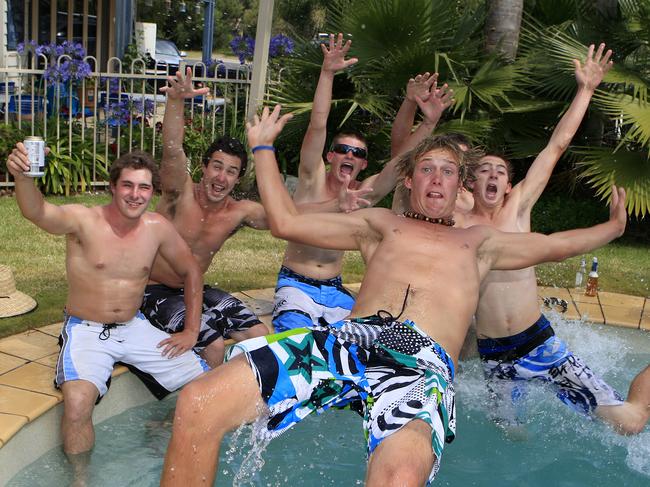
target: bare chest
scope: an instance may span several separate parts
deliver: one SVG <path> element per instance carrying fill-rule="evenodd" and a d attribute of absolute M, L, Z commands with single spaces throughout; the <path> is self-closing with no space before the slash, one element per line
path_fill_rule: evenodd
<path fill-rule="evenodd" d="M 109 228 L 100 226 L 79 236 L 73 235 L 68 236 L 67 245 L 68 272 L 98 273 L 96 275 L 122 279 L 146 279 L 151 270 L 153 261 L 159 248 L 159 242 L 151 232 L 145 232 L 140 230 L 125 236 L 118 236 Z"/>
<path fill-rule="evenodd" d="M 211 260 L 213 255 L 220 249 L 223 244 L 232 234 L 238 230 L 242 223 L 242 216 L 236 208 L 223 209 L 219 211 L 205 211 L 197 203 L 187 208 L 182 208 L 177 211 L 172 221 L 176 229 L 195 255 L 200 261 Z"/>

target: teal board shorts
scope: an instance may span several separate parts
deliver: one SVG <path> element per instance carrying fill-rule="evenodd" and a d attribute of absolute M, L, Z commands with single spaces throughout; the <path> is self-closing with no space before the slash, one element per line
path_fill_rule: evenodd
<path fill-rule="evenodd" d="M 432 449 L 436 458 L 428 481 L 433 480 L 439 468 L 444 443 L 453 441 L 455 434 L 455 405 L 453 384 L 454 370 L 453 362 L 443 348 L 411 322 L 371 316 L 351 319 L 313 329 L 302 328 L 251 339 L 235 344 L 229 352 L 227 361 L 240 354 L 245 355 L 257 379 L 262 396 L 269 409 L 268 418 L 259 434 L 266 440 L 276 437 L 313 412 L 321 413 L 332 407 L 361 404 L 368 456 L 384 440 L 414 419 L 421 419 L 432 428 Z"/>

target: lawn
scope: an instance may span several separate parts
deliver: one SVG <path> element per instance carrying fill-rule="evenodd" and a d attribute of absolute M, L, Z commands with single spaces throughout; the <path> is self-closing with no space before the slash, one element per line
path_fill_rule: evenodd
<path fill-rule="evenodd" d="M 9 265 L 16 275 L 17 288 L 35 298 L 39 305 L 33 312 L 17 317 L 0 319 L 0 337 L 10 335 L 30 328 L 61 321 L 67 288 L 65 278 L 65 237 L 49 235 L 20 216 L 14 197 L 0 197 L 0 233 L 1 251 L 0 264 Z M 268 232 L 244 229 L 228 240 L 214 261 L 205 277 L 206 282 L 232 292 L 248 289 L 270 287 L 274 286 L 277 272 L 280 266 L 285 243 L 273 238 Z M 616 242 L 598 250 L 600 281 L 600 290 L 650 297 L 650 287 L 648 271 L 650 264 L 649 246 L 622 242 Z M 572 286 L 580 258 L 574 258 L 558 264 L 545 264 L 538 267 L 539 284 L 564 287 Z M 358 252 L 348 252 L 345 262 L 343 276 L 345 282 L 358 282 L 362 279 L 364 266 Z M 57 204 L 72 202 L 91 205 L 109 202 L 109 196 L 102 194 L 77 196 L 71 198 L 51 197 L 47 200 Z M 590 262 L 592 256 L 586 256 Z"/>
<path fill-rule="evenodd" d="M 13 269 L 17 283 L 17 289 L 34 297 L 39 304 L 34 311 L 21 316 L 0 319 L 0 337 L 10 335 L 30 328 L 61 321 L 67 286 L 65 279 L 65 237 L 49 235 L 21 217 L 14 197 L 0 197 L 0 252 L 0 264 L 8 265 Z M 274 287 L 286 243 L 272 237 L 268 231 L 257 231 L 245 228 L 229 239 L 218 254 L 205 277 L 205 282 L 232 292 L 255 288 Z M 359 282 L 363 275 L 364 266 L 358 253 L 349 253 L 345 260 L 344 277 L 345 282 Z M 71 198 L 47 197 L 48 201 L 58 204 L 69 202 L 91 205 L 109 202 L 109 195 L 83 195 Z"/>

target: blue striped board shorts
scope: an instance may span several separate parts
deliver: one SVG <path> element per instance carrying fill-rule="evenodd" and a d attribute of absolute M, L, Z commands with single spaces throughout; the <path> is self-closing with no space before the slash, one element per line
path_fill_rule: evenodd
<path fill-rule="evenodd" d="M 297 328 L 311 328 L 316 325 L 325 325 L 338 322 L 349 316 L 351 310 L 354 304 L 354 297 L 343 287 L 341 276 L 324 280 L 314 279 L 301 275 L 286 267 L 282 266 L 278 276 L 275 293 L 273 315 L 272 321 L 276 331 L 280 332 Z"/>
<path fill-rule="evenodd" d="M 453 362 L 443 348 L 410 321 L 400 321 L 372 316 L 365 318 L 355 318 L 315 329 L 298 329 L 251 339 L 235 344 L 230 351 L 227 360 L 244 353 L 258 381 L 261 394 L 269 409 L 268 416 L 258 434 L 266 440 L 276 437 L 313 412 L 320 414 L 331 407 L 340 407 L 348 403 L 362 403 L 363 425 L 369 456 L 381 442 L 414 419 L 421 419 L 432 428 L 432 447 L 435 457 L 429 480 L 432 481 L 439 468 L 444 443 L 454 440 L 456 420 L 453 382 L 454 372 Z"/>
<path fill-rule="evenodd" d="M 83 319 L 66 314 L 59 340 L 61 348 L 56 367 L 55 386 L 60 387 L 64 382 L 76 380 L 85 380 L 94 384 L 98 391 L 100 398 L 107 392 L 113 368 L 116 363 L 122 363 L 140 378 L 154 395 L 160 399 L 209 370 L 208 364 L 191 350 L 173 358 L 164 357 L 158 343 L 171 336 L 150 324 L 143 314 L 139 312 L 129 322 L 106 324 Z"/>
<path fill-rule="evenodd" d="M 493 401 L 495 419 L 514 424 L 521 423 L 521 405 L 527 393 L 527 383 L 534 380 L 549 383 L 554 387 L 557 397 L 564 403 L 579 413 L 592 414 L 598 406 L 615 406 L 623 403 L 621 396 L 568 349 L 567 344 L 556 336 L 547 318 L 542 315 L 531 327 L 513 336 L 497 338 L 478 339 L 478 347 L 488 388 Z"/>

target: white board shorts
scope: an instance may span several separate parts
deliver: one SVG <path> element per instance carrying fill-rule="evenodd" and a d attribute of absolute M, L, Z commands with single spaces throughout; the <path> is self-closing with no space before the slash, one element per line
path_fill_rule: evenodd
<path fill-rule="evenodd" d="M 67 315 L 59 339 L 61 350 L 57 361 L 55 383 L 57 388 L 67 381 L 85 380 L 95 384 L 101 398 L 107 391 L 114 365 L 119 362 L 125 365 L 140 378 L 156 397 L 161 398 L 179 388 L 210 369 L 206 362 L 191 350 L 173 358 L 164 357 L 158 344 L 171 335 L 151 325 L 142 313 L 138 312 L 136 316 L 125 323 L 104 324 Z"/>

